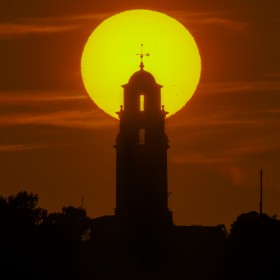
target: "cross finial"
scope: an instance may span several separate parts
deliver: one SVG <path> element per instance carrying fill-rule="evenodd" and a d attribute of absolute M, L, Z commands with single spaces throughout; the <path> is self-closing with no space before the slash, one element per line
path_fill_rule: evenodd
<path fill-rule="evenodd" d="M 141 53 L 135 55 L 139 55 L 141 60 L 140 66 L 139 64 L 141 70 L 143 70 L 144 66 L 143 59 L 144 56 L 148 56 L 151 54 L 147 53 L 143 53 L 143 44 L 141 44 Z"/>

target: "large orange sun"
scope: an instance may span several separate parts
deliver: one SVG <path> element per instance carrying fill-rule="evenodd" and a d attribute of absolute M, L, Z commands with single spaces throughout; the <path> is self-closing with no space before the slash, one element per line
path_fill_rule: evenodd
<path fill-rule="evenodd" d="M 103 21 L 93 32 L 90 36 L 84 48 L 81 64 L 82 76 L 85 87 L 88 93 L 97 106 L 111 116 L 117 117 L 116 112 L 123 103 L 123 89 L 121 85 L 126 84 L 133 73 L 139 70 L 140 59 L 136 54 L 140 52 L 140 45 L 144 44 L 144 52 L 151 54 L 144 58 L 145 70 L 151 73 L 155 78 L 157 83 L 163 85 L 162 92 L 162 103 L 171 116 L 184 107 L 187 102 L 192 96 L 199 82 L 201 70 L 201 63 L 199 51 L 195 41 L 191 34 L 183 25 L 173 18 L 162 13 L 148 10 L 130 10 L 115 15 Z"/>

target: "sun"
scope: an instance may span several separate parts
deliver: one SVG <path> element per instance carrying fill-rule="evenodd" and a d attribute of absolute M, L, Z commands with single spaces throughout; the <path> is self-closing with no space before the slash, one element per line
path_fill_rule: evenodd
<path fill-rule="evenodd" d="M 201 61 L 199 51 L 195 41 L 193 37 L 190 33 L 183 25 L 173 18 L 165 14 L 159 12 L 148 10 L 130 10 L 115 15 L 103 21 L 93 32 L 90 36 L 86 44 L 82 55 L 81 66 L 82 76 L 85 87 L 89 95 L 98 107 L 111 116 L 117 118 L 116 114 L 123 102 L 123 90 L 121 85 L 126 84 L 133 73 L 139 70 L 140 59 L 136 54 L 141 51 L 141 45 L 143 44 L 145 53 L 150 53 L 149 57 L 144 58 L 145 70 L 151 73 L 155 78 L 157 83 L 162 84 L 162 103 L 171 116 L 184 107 L 195 91 L 200 78 L 201 68 Z"/>

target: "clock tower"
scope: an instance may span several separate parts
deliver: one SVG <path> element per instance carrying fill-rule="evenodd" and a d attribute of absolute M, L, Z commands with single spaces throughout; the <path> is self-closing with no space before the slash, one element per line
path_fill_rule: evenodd
<path fill-rule="evenodd" d="M 116 208 L 115 213 L 117 218 L 121 221 L 129 224 L 152 225 L 172 225 L 172 213 L 168 207 L 167 164 L 167 159 L 168 139 L 165 133 L 165 120 L 167 113 L 161 103 L 161 85 L 157 84 L 155 79 L 152 74 L 144 70 L 143 56 L 149 54 L 143 54 L 141 50 L 140 58 L 141 56 L 140 70 L 134 73 L 130 78 L 127 84 L 123 85 L 124 91 L 124 98 L 123 105 L 118 113 L 120 121 L 119 132 L 116 141 Z"/>

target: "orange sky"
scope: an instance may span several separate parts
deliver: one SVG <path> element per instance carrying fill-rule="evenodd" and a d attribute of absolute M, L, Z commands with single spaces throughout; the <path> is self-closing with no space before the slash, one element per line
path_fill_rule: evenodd
<path fill-rule="evenodd" d="M 118 122 L 97 109 L 85 92 L 80 75 L 80 60 L 83 48 L 92 30 L 104 19 L 118 12 L 136 8 L 152 9 L 163 12 L 177 19 L 187 27 L 196 39 L 202 57 L 202 79 L 197 91 L 184 110 L 167 120 L 167 132 L 170 140 L 169 161 L 169 172 L 170 208 L 174 211 L 174 223 L 184 225 L 195 224 L 212 225 L 224 223 L 229 226 L 240 213 L 258 209 L 259 189 L 259 169 L 264 168 L 264 211 L 271 215 L 280 213 L 280 90 L 280 4 L 278 0 L 194 1 L 132 1 L 97 1 L 3 0 L 0 4 L 0 192 L 4 196 L 24 189 L 39 194 L 41 206 L 51 211 L 58 211 L 66 205 L 79 206 L 83 195 L 88 213 L 92 217 L 113 213 L 115 205 L 115 151 L 113 147 L 118 129 Z"/>

